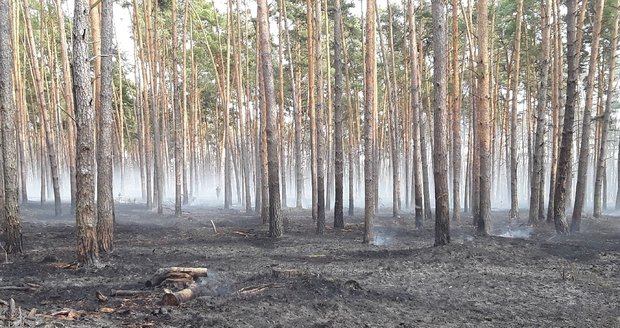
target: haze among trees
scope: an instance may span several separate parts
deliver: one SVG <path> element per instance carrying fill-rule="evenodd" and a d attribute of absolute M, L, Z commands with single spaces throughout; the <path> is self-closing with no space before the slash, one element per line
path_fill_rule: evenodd
<path fill-rule="evenodd" d="M 620 135 L 618 131 L 618 25 L 620 9 L 616 0 L 423 1 L 279 0 L 242 1 L 134 0 L 0 0 L 0 209 L 2 247 L 8 254 L 19 253 L 28 245 L 22 234 L 20 204 L 55 202 L 55 215 L 62 215 L 62 203 L 70 203 L 76 224 L 76 258 L 81 264 L 97 265 L 100 254 L 114 250 L 115 202 L 136 202 L 155 215 L 182 215 L 185 208 L 200 203 L 252 213 L 267 226 L 271 238 L 286 236 L 286 209 L 309 209 L 307 222 L 321 235 L 328 229 L 345 229 L 350 217 L 364 216 L 363 243 L 374 244 L 375 215 L 388 207 L 391 217 L 414 221 L 416 229 L 434 226 L 436 247 L 450 243 L 450 223 L 469 219 L 479 236 L 491 235 L 495 209 L 509 209 L 510 224 L 522 222 L 535 226 L 553 224 L 557 234 L 579 233 L 583 217 L 600 217 L 620 207 Z"/>

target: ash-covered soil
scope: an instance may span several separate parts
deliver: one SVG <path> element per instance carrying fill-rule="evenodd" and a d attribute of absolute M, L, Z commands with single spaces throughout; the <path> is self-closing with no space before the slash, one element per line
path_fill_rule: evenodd
<path fill-rule="evenodd" d="M 425 228 L 416 230 L 409 214 L 395 220 L 382 211 L 376 220 L 377 246 L 361 245 L 363 213 L 346 219 L 347 227 L 343 230 L 327 229 L 325 235 L 317 235 L 309 210 L 286 210 L 286 236 L 275 241 L 267 237 L 267 229 L 258 216 L 240 211 L 197 206 L 186 207 L 182 218 L 174 218 L 169 207 L 161 217 L 138 204 L 117 204 L 115 252 L 101 256 L 100 268 L 79 268 L 73 265 L 75 245 L 74 220 L 70 214 L 54 219 L 52 205 L 29 204 L 22 209 L 25 252 L 20 256 L 9 256 L 9 264 L 0 264 L 0 302 L 13 298 L 20 311 L 12 320 L 6 320 L 8 306 L 0 304 L 0 327 L 9 327 L 16 323 L 28 327 L 620 327 L 620 218 L 611 215 L 599 220 L 584 219 L 581 234 L 558 238 L 550 226 L 529 227 L 524 223 L 526 214 L 508 230 L 506 211 L 493 211 L 493 237 L 474 237 L 470 216 L 452 224 L 452 244 L 433 248 L 433 222 L 425 222 Z M 173 266 L 209 268 L 209 276 L 198 280 L 204 295 L 179 306 L 160 306 L 165 287 L 175 292 L 180 286 L 147 288 L 144 283 L 159 269 Z M 273 276 L 273 270 L 298 270 L 298 275 L 287 278 Z M 135 296 L 113 297 L 112 290 L 139 291 Z M 98 291 L 109 298 L 104 303 L 95 296 Z"/>

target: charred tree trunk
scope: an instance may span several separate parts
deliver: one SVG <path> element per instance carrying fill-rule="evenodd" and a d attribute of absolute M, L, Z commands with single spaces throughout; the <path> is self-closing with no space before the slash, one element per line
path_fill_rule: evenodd
<path fill-rule="evenodd" d="M 11 7 L 10 0 L 0 0 L 0 105 L 1 133 L 0 142 L 2 146 L 0 160 L 2 162 L 0 174 L 5 178 L 0 183 L 0 189 L 4 189 L 1 197 L 3 197 L 2 215 L 0 215 L 0 224 L 5 234 L 4 250 L 8 253 L 21 253 L 23 248 L 22 239 L 19 197 L 17 140 L 16 129 L 16 112 L 13 89 L 13 48 L 11 43 L 12 37 Z"/>
<path fill-rule="evenodd" d="M 446 105 L 447 89 L 447 78 L 445 72 L 447 64 L 446 48 L 447 31 L 446 8 L 447 6 L 445 0 L 432 0 L 433 42 L 433 66 L 434 134 L 433 169 L 435 184 L 435 246 L 445 245 L 450 243 L 450 227 L 448 185 L 448 147 L 447 143 L 448 113 L 448 109 Z"/>
<path fill-rule="evenodd" d="M 478 175 L 479 183 L 479 209 L 476 219 L 476 229 L 478 234 L 487 236 L 490 222 L 490 175 L 491 171 L 490 144 L 490 135 L 489 90 L 489 84 L 488 51 L 487 47 L 488 39 L 488 12 L 486 0 L 479 0 L 477 3 L 477 38 L 478 42 L 477 77 L 476 121 L 477 131 L 477 147 L 480 160 L 480 167 Z"/>
<path fill-rule="evenodd" d="M 565 109 L 563 127 L 557 167 L 556 182 L 554 193 L 554 207 L 553 215 L 557 234 L 567 234 L 569 230 L 566 218 L 567 189 L 570 178 L 570 163 L 572 155 L 572 150 L 573 128 L 577 95 L 578 64 L 577 57 L 577 36 L 576 25 L 577 7 L 576 0 L 567 0 L 567 7 L 568 11 L 566 16 L 567 26 L 567 55 L 568 72 Z"/>
<path fill-rule="evenodd" d="M 365 225 L 364 230 L 363 243 L 368 244 L 372 243 L 374 239 L 373 230 L 373 224 L 375 212 L 375 190 L 373 157 L 374 149 L 374 114 L 377 100 L 376 91 L 376 81 L 377 77 L 376 66 L 375 27 L 376 23 L 375 6 L 375 0 L 367 0 L 365 35 L 365 60 L 364 85 L 365 89 L 364 96 L 365 105 L 364 122 L 364 153 L 365 207 Z"/>
<path fill-rule="evenodd" d="M 283 233 L 283 219 L 280 212 L 280 193 L 278 164 L 277 117 L 275 100 L 270 38 L 268 23 L 269 10 L 267 0 L 257 0 L 259 33 L 260 37 L 259 47 L 261 59 L 260 62 L 263 73 L 263 81 L 266 104 L 267 136 L 268 166 L 269 200 L 269 235 L 274 238 L 282 237 Z"/>
<path fill-rule="evenodd" d="M 343 78 L 341 54 L 342 50 L 342 25 L 341 18 L 342 14 L 341 1 L 335 0 L 334 29 L 334 67 L 335 71 L 334 98 L 333 104 L 334 108 L 334 150 L 335 154 L 334 158 L 335 174 L 335 194 L 334 217 L 334 228 L 344 228 L 343 197 L 344 162 L 343 139 L 343 124 L 342 101 L 342 86 Z"/>
<path fill-rule="evenodd" d="M 88 10 L 89 6 L 87 0 L 76 0 L 73 21 L 73 81 L 74 99 L 76 111 L 77 139 L 76 148 L 76 164 L 77 170 L 76 181 L 77 185 L 76 212 L 77 258 L 79 263 L 88 264 L 95 264 L 98 260 L 98 253 L 96 228 L 94 165 L 94 125 L 95 119 L 94 102 L 90 75 L 89 46 L 90 40 L 88 18 Z"/>
<path fill-rule="evenodd" d="M 533 225 L 539 221 L 540 189 L 544 187 L 543 163 L 544 140 L 545 118 L 545 114 L 547 103 L 547 98 L 548 76 L 550 60 L 550 33 L 549 18 L 550 8 L 548 0 L 542 0 L 541 6 L 542 44 L 542 50 L 540 60 L 540 77 L 536 115 L 536 132 L 534 146 L 534 153 L 530 183 L 529 224 Z M 515 93 L 512 97 L 516 97 Z M 516 106 L 512 110 L 516 110 Z"/>
<path fill-rule="evenodd" d="M 113 0 L 103 0 L 102 4 L 101 63 L 101 92 L 100 96 L 101 110 L 99 117 L 99 130 L 97 142 L 97 236 L 99 249 L 103 252 L 110 252 L 113 248 L 114 209 L 113 188 L 113 164 L 112 147 L 113 125 L 113 106 L 112 102 L 113 84 L 113 28 Z"/>

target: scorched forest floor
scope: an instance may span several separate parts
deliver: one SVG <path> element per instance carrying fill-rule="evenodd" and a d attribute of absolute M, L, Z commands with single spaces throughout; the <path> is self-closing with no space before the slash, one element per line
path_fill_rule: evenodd
<path fill-rule="evenodd" d="M 427 220 L 423 229 L 416 230 L 410 213 L 398 219 L 391 218 L 387 209 L 380 211 L 376 221 L 376 245 L 362 246 L 363 212 L 347 218 L 345 230 L 327 229 L 325 235 L 317 235 L 309 210 L 285 209 L 286 236 L 275 241 L 267 237 L 267 229 L 258 216 L 241 211 L 194 205 L 185 207 L 182 218 L 175 218 L 169 205 L 162 217 L 138 204 L 117 204 L 114 253 L 102 255 L 100 268 L 85 268 L 74 265 L 75 240 L 74 219 L 66 205 L 63 217 L 53 218 L 53 204 L 29 203 L 22 208 L 25 251 L 22 255 L 8 257 L 9 262 L 0 265 L 0 327 L 19 325 L 25 327 L 526 327 L 620 327 L 620 218 L 612 215 L 600 219 L 584 218 L 581 233 L 565 237 L 556 236 L 551 226 L 529 227 L 525 224 L 527 212 L 508 230 L 507 211 L 493 211 L 492 237 L 474 237 L 470 216 L 464 215 L 461 222 L 452 222 L 452 244 L 433 248 L 434 223 Z M 159 269 L 173 266 L 209 268 L 209 276 L 196 281 L 207 293 L 178 307 L 160 305 L 165 288 L 175 292 L 183 286 L 174 285 L 146 288 L 145 281 Z M 7 320 L 8 302 L 13 298 L 20 314 Z M 298 275 L 278 278 L 273 271 L 295 269 Z M 136 291 L 135 295 L 119 297 L 112 296 L 115 290 Z M 108 299 L 104 303 L 96 297 L 97 292 Z"/>

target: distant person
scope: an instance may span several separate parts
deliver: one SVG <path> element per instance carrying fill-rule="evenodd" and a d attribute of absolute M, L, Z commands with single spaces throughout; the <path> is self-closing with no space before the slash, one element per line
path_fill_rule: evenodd
<path fill-rule="evenodd" d="M 218 199 L 219 199 L 221 190 L 220 186 L 218 185 L 216 188 L 216 194 Z"/>

